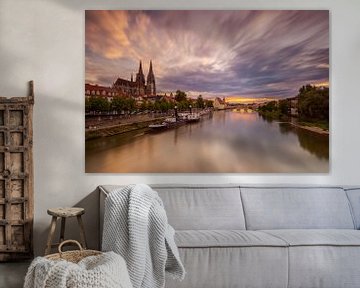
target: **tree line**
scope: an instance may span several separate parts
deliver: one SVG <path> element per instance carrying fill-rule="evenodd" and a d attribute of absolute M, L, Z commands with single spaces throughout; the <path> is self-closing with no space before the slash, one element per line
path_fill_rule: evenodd
<path fill-rule="evenodd" d="M 130 97 L 114 97 L 112 101 L 108 101 L 106 97 L 93 96 L 86 98 L 85 103 L 85 107 L 86 113 L 97 112 L 95 113 L 103 112 L 101 113 L 111 112 L 115 111 L 121 113 L 121 112 L 142 111 L 149 111 L 166 112 L 175 108 L 176 105 L 179 111 L 189 109 L 190 105 L 194 108 L 201 108 L 201 109 L 213 107 L 212 101 L 210 100 L 203 99 L 201 94 L 196 100 L 187 97 L 187 94 L 183 91 L 177 90 L 175 94 L 175 102 L 169 101 L 161 97 L 155 101 L 149 101 L 145 99 L 139 103 L 136 103 L 135 99 Z"/>
<path fill-rule="evenodd" d="M 308 84 L 301 87 L 296 97 L 298 100 L 296 107 L 291 107 L 291 98 L 284 99 L 277 101 L 271 101 L 260 107 L 258 110 L 260 114 L 266 117 L 280 119 L 285 119 L 291 116 L 291 108 L 297 108 L 298 114 L 297 116 L 301 122 L 318 123 L 324 124 L 322 125 L 328 128 L 329 120 L 329 87 L 321 87 L 321 88 Z"/>
<path fill-rule="evenodd" d="M 175 99 L 177 107 L 181 110 L 185 110 L 189 108 L 190 105 L 195 108 L 201 108 L 199 109 L 209 108 L 213 107 L 213 103 L 211 100 L 203 99 L 202 95 L 199 95 L 196 100 L 187 97 L 187 95 L 184 91 L 178 90 L 177 90 L 175 94 Z"/>

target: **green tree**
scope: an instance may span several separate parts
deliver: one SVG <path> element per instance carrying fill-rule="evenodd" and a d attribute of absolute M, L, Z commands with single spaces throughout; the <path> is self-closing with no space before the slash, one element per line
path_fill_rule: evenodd
<path fill-rule="evenodd" d="M 196 101 L 196 107 L 203 109 L 205 107 L 205 103 L 202 97 L 202 95 L 199 95 Z"/>
<path fill-rule="evenodd" d="M 307 85 L 300 88 L 298 96 L 299 101 L 298 105 L 299 109 L 299 116 L 301 120 L 308 121 L 325 121 L 327 124 L 329 121 L 329 89 L 325 87 L 320 88 L 309 85 Z"/>
<path fill-rule="evenodd" d="M 147 110 L 147 102 L 145 101 L 143 101 L 140 106 L 140 110 L 143 111 Z"/>
<path fill-rule="evenodd" d="M 126 106 L 125 102 L 125 98 L 123 97 L 114 97 L 111 104 L 112 104 L 112 108 L 118 112 L 120 112 L 124 110 L 125 110 L 125 106 Z"/>
<path fill-rule="evenodd" d="M 170 108 L 170 106 L 168 102 L 164 100 L 162 100 L 159 102 L 160 106 L 159 106 L 161 111 L 164 112 L 168 111 Z"/>
<path fill-rule="evenodd" d="M 187 97 L 186 93 L 184 91 L 178 90 L 177 90 L 175 95 L 175 99 L 177 102 L 181 102 L 186 101 Z"/>
<path fill-rule="evenodd" d="M 112 101 L 112 108 L 117 111 L 120 112 L 125 110 L 127 111 L 131 111 L 135 109 L 136 107 L 136 103 L 135 99 L 131 98 L 119 97 L 114 97 Z"/>
<path fill-rule="evenodd" d="M 272 112 L 277 111 L 277 105 L 276 101 L 271 101 L 269 102 L 264 105 L 260 107 L 259 106 L 259 111 L 268 112 Z"/>
<path fill-rule="evenodd" d="M 158 101 L 157 100 L 154 104 L 154 110 L 156 111 L 160 111 L 160 102 Z"/>
<path fill-rule="evenodd" d="M 268 120 L 273 119 L 278 119 L 281 117 L 281 113 L 280 112 L 279 107 L 276 101 L 271 101 L 258 108 L 259 114 L 263 116 Z"/>
<path fill-rule="evenodd" d="M 91 102 L 90 98 L 85 98 L 85 109 L 86 113 L 92 112 L 91 111 Z"/>
<path fill-rule="evenodd" d="M 179 101 L 177 105 L 179 110 L 187 110 L 189 109 L 189 105 L 193 104 L 191 102 L 187 100 L 184 100 L 180 102 Z"/>
<path fill-rule="evenodd" d="M 210 100 L 205 100 L 205 103 L 206 107 L 210 108 L 213 107 L 213 102 Z"/>
<path fill-rule="evenodd" d="M 110 110 L 110 103 L 106 100 L 108 99 L 101 97 L 97 96 L 95 97 L 91 97 L 86 101 L 85 106 L 86 104 L 86 109 L 88 109 L 88 111 L 97 112 L 106 112 Z"/>
<path fill-rule="evenodd" d="M 154 105 L 155 104 L 149 101 L 145 102 L 148 103 L 146 105 L 147 109 L 152 111 L 153 110 L 155 109 Z"/>
<path fill-rule="evenodd" d="M 280 114 L 285 115 L 289 115 L 290 110 L 291 106 L 290 105 L 290 101 L 286 99 L 284 99 L 279 101 L 279 110 Z"/>
<path fill-rule="evenodd" d="M 125 110 L 131 111 L 135 110 L 136 106 L 136 103 L 135 99 L 131 98 L 125 98 Z"/>

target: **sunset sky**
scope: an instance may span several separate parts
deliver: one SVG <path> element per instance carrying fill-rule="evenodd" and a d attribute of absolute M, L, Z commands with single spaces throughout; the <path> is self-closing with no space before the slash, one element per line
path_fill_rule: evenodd
<path fill-rule="evenodd" d="M 132 73 L 136 74 L 141 58 L 146 78 L 150 60 L 152 59 L 158 92 L 168 92 L 180 89 L 195 97 L 200 94 L 207 98 L 218 96 L 236 99 L 244 98 L 257 99 L 279 98 L 295 96 L 300 86 L 305 84 L 328 85 L 329 77 L 329 15 L 328 11 L 176 11 L 86 11 L 86 77 L 86 83 L 95 83 L 110 87 L 118 76 L 129 80 Z"/>

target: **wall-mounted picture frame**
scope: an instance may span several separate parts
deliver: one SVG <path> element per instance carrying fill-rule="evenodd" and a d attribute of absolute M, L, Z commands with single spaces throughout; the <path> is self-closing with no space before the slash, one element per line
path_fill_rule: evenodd
<path fill-rule="evenodd" d="M 127 10 L 87 10 L 85 14 L 86 41 L 85 45 L 85 169 L 88 173 L 328 173 L 329 168 L 329 10 L 255 10 L 213 11 L 185 10 L 181 11 Z"/>

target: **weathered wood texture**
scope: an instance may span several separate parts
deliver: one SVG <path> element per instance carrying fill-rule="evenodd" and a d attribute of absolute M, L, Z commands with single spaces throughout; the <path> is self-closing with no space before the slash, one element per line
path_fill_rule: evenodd
<path fill-rule="evenodd" d="M 52 216 L 52 218 L 50 226 L 50 230 L 48 236 L 47 245 L 45 251 L 45 255 L 50 254 L 52 247 L 57 247 L 64 241 L 65 237 L 64 238 L 65 231 L 66 219 L 72 217 L 77 217 L 78 223 L 79 225 L 82 248 L 86 249 L 87 245 L 86 241 L 84 225 L 81 217 L 85 212 L 84 208 L 76 207 L 60 207 L 58 208 L 50 208 L 47 210 L 48 214 Z M 61 227 L 60 234 L 59 243 L 52 243 L 54 236 L 56 228 L 58 218 L 61 218 Z"/>
<path fill-rule="evenodd" d="M 33 124 L 32 126 L 33 115 L 34 93 L 33 83 L 31 80 L 29 97 L 0 97 L 0 262 L 23 259 L 32 257 L 33 253 L 33 189 L 33 160 L 32 156 L 33 134 Z"/>

